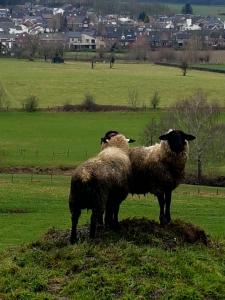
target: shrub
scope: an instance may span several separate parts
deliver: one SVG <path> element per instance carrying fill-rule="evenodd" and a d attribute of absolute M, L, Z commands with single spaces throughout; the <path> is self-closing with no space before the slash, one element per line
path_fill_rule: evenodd
<path fill-rule="evenodd" d="M 38 110 L 38 103 L 39 105 L 38 101 L 39 103 L 37 96 L 31 95 L 27 97 L 24 102 L 24 110 L 28 112 L 34 112 Z"/>
<path fill-rule="evenodd" d="M 84 99 L 81 105 L 85 110 L 90 111 L 96 111 L 97 105 L 95 102 L 95 99 L 93 95 L 89 93 L 86 93 L 84 97 Z"/>
<path fill-rule="evenodd" d="M 158 92 L 159 91 L 155 91 L 151 99 L 151 105 L 153 109 L 155 109 L 159 106 L 160 100 L 160 96 Z"/>

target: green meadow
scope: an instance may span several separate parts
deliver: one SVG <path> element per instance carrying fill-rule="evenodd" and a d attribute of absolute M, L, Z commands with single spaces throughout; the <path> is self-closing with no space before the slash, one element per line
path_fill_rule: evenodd
<path fill-rule="evenodd" d="M 225 17 L 225 15 L 221 15 L 224 14 L 225 14 L 225 5 L 196 5 L 192 4 L 193 12 L 196 15 L 209 16 L 216 16 L 222 18 L 220 19 L 224 19 Z M 174 11 L 178 12 L 176 13 L 181 13 L 181 10 L 184 5 L 185 4 L 174 4 L 168 3 L 167 5 Z"/>
<path fill-rule="evenodd" d="M 70 214 L 68 206 L 68 198 L 70 186 L 70 176 L 22 174 L 4 174 L 0 173 L 0 299 L 8 300 L 21 299 L 96 300 L 167 299 L 224 299 L 225 291 L 225 224 L 224 220 L 225 204 L 225 188 L 181 185 L 174 191 L 171 209 L 173 224 L 163 227 L 158 225 L 159 207 L 157 200 L 153 195 L 130 196 L 122 203 L 119 215 L 121 224 L 126 224 L 124 232 L 98 231 L 99 237 L 92 242 L 88 237 L 88 228 L 91 212 L 84 210 L 79 220 L 80 241 L 74 247 L 68 244 L 70 225 Z M 186 77 L 181 76 L 180 69 L 143 64 L 117 64 L 111 71 L 106 64 L 97 64 L 95 70 L 91 70 L 90 64 L 77 62 L 55 65 L 38 61 L 32 62 L 10 59 L 0 59 L 0 80 L 7 91 L 7 96 L 13 107 L 21 108 L 21 103 L 26 96 L 33 94 L 39 97 L 41 107 L 53 106 L 67 103 L 81 103 L 84 94 L 87 90 L 95 96 L 97 103 L 122 105 L 127 103 L 128 88 L 137 88 L 140 99 L 140 106 L 148 101 L 155 90 L 159 91 L 162 98 L 160 107 L 167 107 L 176 100 L 192 94 L 196 88 L 204 88 L 212 101 L 216 98 L 224 105 L 225 75 L 207 72 L 189 71 Z M 143 112 L 117 112 L 69 113 L 37 112 L 33 113 L 17 112 L 0 112 L 1 139 L 0 144 L 0 167 L 53 167 L 74 166 L 98 152 L 100 147 L 100 137 L 107 131 L 112 129 L 120 131 L 137 140 L 136 145 L 141 144 L 140 136 L 147 123 L 152 119 L 157 119 L 167 112 L 165 108 Z M 224 169 L 224 164 L 220 162 L 219 166 L 213 163 L 213 174 Z M 149 223 L 156 231 L 152 233 L 145 226 Z M 193 236 L 198 237 L 194 242 L 187 239 Z M 221 113 L 221 121 L 225 122 L 225 114 Z M 194 226 L 200 227 L 205 233 Z"/>
<path fill-rule="evenodd" d="M 70 183 L 70 176 L 55 176 L 51 177 L 47 175 L 36 175 L 32 176 L 28 174 L 21 175 L 21 174 L 14 175 L 13 180 L 11 174 L 0 174 L 0 225 L 1 229 L 0 234 L 0 249 L 4 249 L 10 246 L 18 245 L 27 242 L 31 242 L 37 239 L 51 227 L 63 229 L 70 228 L 70 216 L 68 206 L 68 199 Z M 182 185 L 175 191 L 172 206 L 172 217 L 175 219 L 179 218 L 187 222 L 191 222 L 201 227 L 209 234 L 218 238 L 224 238 L 225 224 L 223 221 L 225 208 L 225 188 L 202 187 Z M 122 203 L 120 214 L 120 219 L 138 217 L 136 218 L 146 217 L 154 220 L 158 220 L 159 210 L 157 199 L 151 195 L 145 197 L 142 195 L 139 197 L 135 196 L 133 197 L 129 196 L 127 200 Z M 80 225 L 89 223 L 90 213 L 84 210 L 80 219 Z"/>
<path fill-rule="evenodd" d="M 138 140 L 145 126 L 151 118 L 158 118 L 160 112 L 131 113 L 124 112 L 86 113 L 22 113 L 14 112 L 0 113 L 0 126 L 2 130 L 0 145 L 0 154 L 1 166 L 52 166 L 75 165 L 98 152 L 100 148 L 100 138 L 109 130 L 118 130 L 131 137 Z"/>
<path fill-rule="evenodd" d="M 188 72 L 187 76 L 182 76 L 181 69 L 177 68 L 158 66 L 150 64 L 115 64 L 114 68 L 110 69 L 108 64 L 101 63 L 97 63 L 93 71 L 89 62 L 67 62 L 62 65 L 48 63 L 41 61 L 37 61 L 31 62 L 23 60 L 9 59 L 0 59 L 0 80 L 6 91 L 11 107 L 21 108 L 25 98 L 32 94 L 39 98 L 39 106 L 43 108 L 66 104 L 78 104 L 82 102 L 86 93 L 89 92 L 95 97 L 96 103 L 101 104 L 128 105 L 128 89 L 136 89 L 138 92 L 138 106 L 145 105 L 150 107 L 150 98 L 157 89 L 161 97 L 160 107 L 168 107 L 176 101 L 190 95 L 197 89 L 203 89 L 212 101 L 216 99 L 224 106 L 225 83 L 225 78 L 223 74 L 197 71 L 193 70 Z"/>
<path fill-rule="evenodd" d="M 90 241 L 87 236 L 74 246 L 68 245 L 68 240 L 70 224 L 70 216 L 68 208 L 69 177 L 55 176 L 51 180 L 49 176 L 36 175 L 31 179 L 29 175 L 16 175 L 12 183 L 10 175 L 0 175 L 0 229 L 0 299 L 128 299 L 223 299 L 225 291 L 224 239 L 225 225 L 224 221 L 225 201 L 225 188 L 221 189 L 181 185 L 176 191 L 172 203 L 172 217 L 187 222 L 200 226 L 209 234 L 210 243 L 206 245 L 199 240 L 196 244 L 182 242 L 179 232 L 172 233 L 166 228 L 161 228 L 159 233 L 151 234 L 142 229 L 146 221 L 142 220 L 138 228 L 133 227 L 120 238 L 120 233 L 106 232 L 101 239 Z M 159 207 L 155 197 L 149 196 L 130 197 L 122 203 L 120 211 L 120 220 L 135 217 L 139 219 L 144 217 L 153 220 L 158 220 Z M 88 230 L 84 224 L 89 224 L 90 212 L 83 211 L 79 222 L 78 231 Z"/>

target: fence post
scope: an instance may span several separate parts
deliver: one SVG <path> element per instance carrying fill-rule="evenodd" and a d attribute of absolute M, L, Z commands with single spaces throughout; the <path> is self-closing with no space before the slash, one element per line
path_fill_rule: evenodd
<path fill-rule="evenodd" d="M 12 184 L 14 181 L 14 174 L 12 174 L 11 179 Z"/>

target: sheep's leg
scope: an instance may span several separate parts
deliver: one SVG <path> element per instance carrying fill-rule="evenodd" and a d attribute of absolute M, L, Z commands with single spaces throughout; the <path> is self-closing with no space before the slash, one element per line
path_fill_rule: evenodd
<path fill-rule="evenodd" d="M 171 218 L 170 212 L 171 198 L 172 193 L 171 191 L 167 191 L 165 194 L 165 216 L 167 225 L 169 222 L 170 224 Z"/>
<path fill-rule="evenodd" d="M 91 220 L 90 229 L 90 238 L 94 238 L 95 236 L 96 230 L 97 218 L 97 214 L 96 212 L 92 210 Z"/>
<path fill-rule="evenodd" d="M 105 226 L 111 228 L 113 223 L 113 209 L 111 204 L 109 200 L 108 200 L 106 205 L 105 216 Z"/>
<path fill-rule="evenodd" d="M 118 229 L 119 227 L 118 217 L 120 204 L 118 203 L 114 205 L 113 214 L 113 227 L 114 229 Z"/>
<path fill-rule="evenodd" d="M 77 237 L 77 225 L 79 217 L 81 213 L 81 210 L 80 209 L 76 209 L 73 213 L 72 211 L 71 222 L 72 220 L 72 226 L 70 240 L 71 244 L 73 244 L 78 240 Z"/>
<path fill-rule="evenodd" d="M 165 198 L 164 193 L 157 195 L 158 200 L 160 208 L 160 213 L 159 217 L 160 223 L 161 225 L 165 225 L 167 223 L 166 221 L 165 212 L 164 214 L 165 202 Z"/>

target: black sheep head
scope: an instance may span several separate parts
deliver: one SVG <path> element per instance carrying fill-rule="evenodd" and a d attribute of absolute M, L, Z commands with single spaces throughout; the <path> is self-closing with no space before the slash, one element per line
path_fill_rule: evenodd
<path fill-rule="evenodd" d="M 187 134 L 180 130 L 170 130 L 169 132 L 159 137 L 160 140 L 166 140 L 168 143 L 172 151 L 178 154 L 184 151 L 187 141 L 190 141 L 195 139 L 195 136 L 188 134 Z"/>
<path fill-rule="evenodd" d="M 121 134 L 117 131 L 111 130 L 107 132 L 106 132 L 105 136 L 101 138 L 101 144 L 106 143 L 113 137 L 119 134 Z M 132 143 L 136 141 L 132 139 L 128 139 L 128 143 Z"/>

